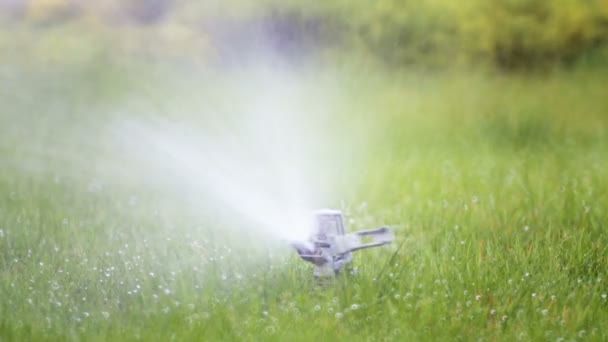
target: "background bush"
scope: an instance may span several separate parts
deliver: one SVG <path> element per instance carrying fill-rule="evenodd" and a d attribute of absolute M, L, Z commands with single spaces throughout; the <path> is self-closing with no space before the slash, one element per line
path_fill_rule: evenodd
<path fill-rule="evenodd" d="M 205 59 L 246 58 L 262 50 L 290 59 L 317 54 L 359 59 L 391 67 L 416 65 L 429 67 L 485 64 L 508 70 L 570 65 L 591 55 L 603 54 L 608 38 L 608 0 L 471 0 L 456 2 L 445 0 L 414 1 L 410 0 L 347 1 L 335 0 L 314 4 L 304 1 L 281 1 L 271 0 L 259 2 L 236 1 L 211 4 L 172 0 L 135 0 L 92 3 L 76 0 L 1 0 L 2 21 L 46 28 L 64 25 L 70 22 L 96 22 L 107 30 L 116 29 L 117 24 L 121 25 L 119 41 L 131 39 L 128 44 L 141 51 L 140 39 L 159 52 L 182 51 L 184 47 L 205 46 Z M 124 34 L 126 25 L 139 32 L 135 35 Z"/>

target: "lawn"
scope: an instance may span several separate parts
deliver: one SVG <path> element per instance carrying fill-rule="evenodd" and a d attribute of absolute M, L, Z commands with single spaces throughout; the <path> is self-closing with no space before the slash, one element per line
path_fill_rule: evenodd
<path fill-rule="evenodd" d="M 420 72 L 404 70 L 392 73 L 352 67 L 302 66 L 297 68 L 231 67 L 210 70 L 203 66 L 147 61 L 100 60 L 72 65 L 29 65 L 23 61 L 1 67 L 0 103 L 0 341 L 87 340 L 323 341 L 488 340 L 608 340 L 608 238 L 605 231 L 608 220 L 608 103 L 605 83 L 608 71 L 599 67 L 520 75 L 475 71 Z M 356 274 L 340 274 L 331 284 L 319 287 L 312 278 L 311 266 L 301 261 L 284 241 L 293 224 L 271 210 L 291 209 L 283 199 L 302 193 L 310 195 L 307 205 L 343 209 L 352 230 L 387 224 L 393 227 L 397 240 L 388 247 L 355 253 Z M 261 200 L 270 198 L 271 209 L 257 210 Z"/>

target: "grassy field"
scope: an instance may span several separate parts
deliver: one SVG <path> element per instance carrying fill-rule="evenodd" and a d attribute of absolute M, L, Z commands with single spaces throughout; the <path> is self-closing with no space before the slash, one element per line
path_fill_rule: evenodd
<path fill-rule="evenodd" d="M 608 340 L 608 239 L 606 232 L 608 197 L 608 101 L 605 84 L 608 71 L 599 68 L 530 75 L 456 72 L 387 74 L 352 68 L 308 68 L 286 72 L 301 101 L 282 105 L 279 117 L 291 109 L 323 131 L 323 138 L 309 143 L 324 149 L 331 161 L 319 164 L 316 187 L 324 187 L 323 206 L 345 210 L 352 230 L 387 223 L 394 227 L 397 241 L 390 247 L 355 254 L 356 275 L 340 275 L 333 284 L 319 289 L 311 277 L 311 270 L 285 244 L 261 233 L 242 217 L 214 201 L 214 197 L 155 184 L 149 170 L 117 153 L 106 133 L 112 122 L 123 119 L 156 122 L 161 119 L 188 124 L 207 135 L 211 126 L 230 129 L 229 122 L 238 121 L 253 100 L 264 96 L 281 102 L 272 91 L 283 86 L 284 74 L 275 84 L 255 82 L 245 70 L 214 72 L 192 66 L 98 61 L 74 66 L 4 65 L 0 73 L 0 341 L 87 340 L 325 341 L 484 340 Z"/>

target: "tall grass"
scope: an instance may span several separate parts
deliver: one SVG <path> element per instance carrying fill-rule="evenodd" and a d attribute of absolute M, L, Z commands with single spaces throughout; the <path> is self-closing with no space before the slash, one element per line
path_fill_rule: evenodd
<path fill-rule="evenodd" d="M 509 76 L 481 73 L 405 73 L 396 75 L 331 69 L 302 70 L 302 92 L 330 91 L 332 100 L 325 121 L 335 134 L 326 141 L 339 151 L 334 162 L 339 173 L 326 204 L 345 210 L 352 230 L 386 223 L 394 226 L 397 241 L 389 248 L 361 252 L 354 256 L 358 274 L 341 274 L 331 285 L 319 288 L 311 278 L 311 270 L 285 246 L 246 229 L 240 219 L 213 209 L 213 204 L 172 196 L 143 185 L 138 175 L 107 183 L 97 164 L 108 155 L 98 130 L 117 117 L 136 119 L 161 116 L 204 125 L 209 106 L 221 112 L 256 94 L 243 94 L 241 72 L 218 74 L 162 64 L 109 64 L 103 60 L 77 68 L 66 66 L 41 71 L 13 64 L 2 73 L 0 123 L 0 339 L 5 340 L 407 340 L 543 340 L 608 339 L 604 326 L 608 323 L 606 214 L 608 179 L 604 82 L 604 72 L 578 70 L 541 76 Z"/>

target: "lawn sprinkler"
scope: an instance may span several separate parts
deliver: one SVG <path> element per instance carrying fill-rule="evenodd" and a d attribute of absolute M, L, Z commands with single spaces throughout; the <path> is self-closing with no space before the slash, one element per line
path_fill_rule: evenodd
<path fill-rule="evenodd" d="M 394 237 L 391 229 L 387 227 L 382 227 L 375 229 L 365 230 L 349 233 L 345 232 L 343 221 L 343 215 L 341 211 L 337 210 L 324 209 L 316 212 L 314 219 L 314 225 L 309 238 L 308 242 L 291 242 L 292 246 L 296 249 L 300 257 L 304 260 L 310 262 L 315 265 L 313 274 L 316 278 L 333 276 L 339 273 L 345 265 L 352 261 L 352 252 L 362 249 L 380 246 L 391 243 L 394 239 Z"/>

